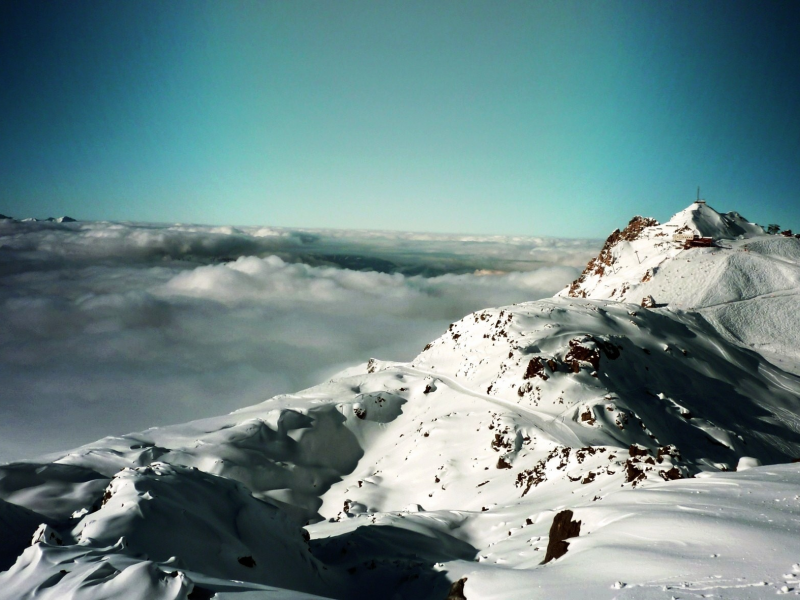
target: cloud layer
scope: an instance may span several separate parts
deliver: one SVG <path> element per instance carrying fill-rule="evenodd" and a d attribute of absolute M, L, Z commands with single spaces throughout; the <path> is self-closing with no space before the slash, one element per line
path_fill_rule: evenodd
<path fill-rule="evenodd" d="M 0 223 L 0 354 L 4 383 L 0 391 L 0 462 L 67 448 L 107 435 L 228 412 L 278 394 L 310 386 L 341 369 L 374 356 L 391 360 L 409 360 L 453 321 L 473 310 L 550 296 L 569 282 L 597 249 L 599 242 L 537 238 L 490 238 L 387 233 L 95 223 Z"/>

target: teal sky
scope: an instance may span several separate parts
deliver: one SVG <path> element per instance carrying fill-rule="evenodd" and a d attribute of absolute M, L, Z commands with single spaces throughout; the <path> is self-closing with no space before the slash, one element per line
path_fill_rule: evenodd
<path fill-rule="evenodd" d="M 43 1 L 0 1 L 0 212 L 14 217 L 67 215 L 90 219 L 602 237 L 636 213 L 665 219 L 692 201 L 698 184 L 709 203 L 719 210 L 737 210 L 751 220 L 800 229 L 800 2 L 680 2 L 492 2 L 452 1 L 361 2 Z"/>

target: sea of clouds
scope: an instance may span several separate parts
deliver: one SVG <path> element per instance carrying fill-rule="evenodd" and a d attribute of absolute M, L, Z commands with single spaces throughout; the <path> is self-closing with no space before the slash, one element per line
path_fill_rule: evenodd
<path fill-rule="evenodd" d="M 574 279 L 600 245 L 600 240 L 442 235 L 408 233 L 87 222 L 65 223 L 0 221 L 0 462 L 29 458 L 112 435 L 229 412 L 279 394 L 311 386 L 342 369 L 375 358 L 408 361 L 452 322 L 475 310 L 550 296 Z"/>

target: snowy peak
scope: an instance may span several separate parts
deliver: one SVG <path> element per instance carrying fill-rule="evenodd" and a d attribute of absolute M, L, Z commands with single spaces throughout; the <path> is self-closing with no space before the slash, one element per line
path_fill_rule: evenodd
<path fill-rule="evenodd" d="M 710 237 L 715 240 L 757 236 L 765 233 L 762 227 L 754 223 L 749 222 L 736 212 L 720 213 L 704 202 L 699 200 L 673 216 L 664 226 L 665 229 L 670 229 L 690 231 L 702 237 Z"/>
<path fill-rule="evenodd" d="M 692 302 L 704 302 L 702 298 L 685 299 L 685 291 L 706 285 L 694 279 L 695 273 L 683 273 L 668 285 L 656 286 L 662 298 L 650 299 L 653 290 L 643 290 L 642 285 L 651 282 L 677 259 L 690 262 L 692 256 L 701 257 L 706 253 L 715 253 L 715 263 L 725 260 L 735 251 L 747 249 L 746 241 L 769 238 L 760 226 L 749 222 L 736 212 L 720 213 L 702 201 L 698 201 L 676 214 L 663 226 L 654 219 L 638 216 L 633 218 L 623 230 L 615 230 L 606 241 L 599 255 L 590 261 L 580 277 L 558 295 L 579 298 L 610 299 L 640 303 L 648 307 L 671 302 L 663 300 L 664 292 L 671 297 L 671 291 L 679 287 L 684 290 L 679 294 L 684 308 L 695 308 L 703 305 Z M 714 267 L 713 271 L 723 277 L 725 270 Z M 676 279 L 685 279 L 688 274 L 690 281 L 681 282 Z"/>
<path fill-rule="evenodd" d="M 598 256 L 590 261 L 580 277 L 557 295 L 562 297 L 604 299 L 635 303 L 647 308 L 663 308 L 697 311 L 737 343 L 774 355 L 776 360 L 788 356 L 800 358 L 796 342 L 799 331 L 796 315 L 800 307 L 800 240 L 787 235 L 767 235 L 759 225 L 749 222 L 736 212 L 720 213 L 703 202 L 695 202 L 662 225 L 651 219 L 636 216 L 623 231 L 616 230 L 609 237 Z"/>

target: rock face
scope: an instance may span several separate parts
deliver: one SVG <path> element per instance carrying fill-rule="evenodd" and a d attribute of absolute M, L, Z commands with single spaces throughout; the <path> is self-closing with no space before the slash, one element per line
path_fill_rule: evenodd
<path fill-rule="evenodd" d="M 464 594 L 464 588 L 467 578 L 463 578 L 453 583 L 445 600 L 468 600 Z"/>
<path fill-rule="evenodd" d="M 721 214 L 698 204 L 663 225 L 639 216 L 613 235 L 575 284 L 552 299 L 478 311 L 453 324 L 408 364 L 372 360 L 314 387 L 212 419 L 107 438 L 42 462 L 0 466 L 0 507 L 21 524 L 14 542 L 3 542 L 10 569 L 0 575 L 0 599 L 27 597 L 46 587 L 53 598 L 174 598 L 274 594 L 276 585 L 292 597 L 462 599 L 495 598 L 528 599 L 534 586 L 553 598 L 604 598 L 615 581 L 649 585 L 715 588 L 707 573 L 720 573 L 720 587 L 743 579 L 777 584 L 800 552 L 795 524 L 800 515 L 800 465 L 789 463 L 800 455 L 800 380 L 741 342 L 754 334 L 749 326 L 781 317 L 772 300 L 793 301 L 800 254 L 796 238 L 763 235 L 735 213 Z M 672 230 L 718 236 L 720 247 L 683 250 Z M 800 347 L 795 314 L 781 326 L 783 339 Z M 660 542 L 678 549 L 665 555 L 651 552 Z M 763 320 L 733 319 L 761 309 Z M 657 298 L 659 303 L 640 307 L 642 297 Z"/>
<path fill-rule="evenodd" d="M 658 226 L 658 222 L 654 219 L 635 216 L 621 232 L 618 228 L 607 239 L 598 256 L 589 262 L 579 278 L 570 285 L 568 292 L 569 297 L 587 297 L 583 284 L 592 276 L 602 277 L 609 269 L 613 270 L 615 263 L 614 250 L 623 242 L 631 242 L 642 238 L 645 228 Z"/>
<path fill-rule="evenodd" d="M 569 543 L 565 541 L 569 538 L 577 537 L 580 534 L 581 522 L 573 520 L 573 512 L 570 510 L 565 510 L 558 513 L 555 517 L 549 533 L 549 539 L 545 557 L 542 564 L 548 563 L 552 560 L 562 557 L 567 553 Z"/>

